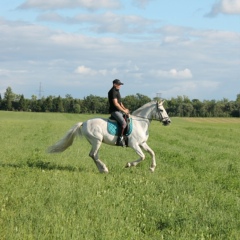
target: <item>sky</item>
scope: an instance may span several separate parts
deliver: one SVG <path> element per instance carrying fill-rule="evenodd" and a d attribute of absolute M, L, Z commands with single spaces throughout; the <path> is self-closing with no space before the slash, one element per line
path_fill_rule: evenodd
<path fill-rule="evenodd" d="M 69 93 L 72 97 L 82 99 L 90 95 L 106 97 L 114 79 L 120 79 L 124 84 L 121 88 L 122 97 L 138 94 L 145 95 L 152 99 L 158 95 L 167 100 L 179 96 L 186 96 L 191 99 L 208 100 L 220 100 L 224 99 L 235 100 L 240 91 L 240 0 L 133 0 L 14 0 L 8 1 L 0 0 L 0 93 L 3 98 L 7 87 L 11 87 L 13 92 L 17 94 L 23 94 L 25 98 L 29 98 L 33 95 L 41 97 L 54 96 L 64 97 Z"/>

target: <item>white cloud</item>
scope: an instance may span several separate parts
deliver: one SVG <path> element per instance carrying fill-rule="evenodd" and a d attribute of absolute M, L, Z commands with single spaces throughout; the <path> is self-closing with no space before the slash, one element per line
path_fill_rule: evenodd
<path fill-rule="evenodd" d="M 166 36 L 165 38 L 164 36 L 163 42 L 166 43 L 172 43 L 179 42 L 181 40 L 179 36 Z"/>
<path fill-rule="evenodd" d="M 116 75 L 120 72 L 115 68 L 114 68 L 109 72 L 113 75 Z"/>
<path fill-rule="evenodd" d="M 159 90 L 159 92 L 161 92 L 163 96 L 167 96 L 174 97 L 181 95 L 184 95 L 189 96 L 189 93 L 193 93 L 196 89 L 197 88 L 197 84 L 193 82 L 185 81 L 183 82 L 179 82 L 174 84 L 167 87 L 166 90 Z"/>
<path fill-rule="evenodd" d="M 23 73 L 27 73 L 27 71 L 25 70 L 20 70 L 22 69 L 18 70 L 14 70 L 10 69 L 12 70 L 6 69 L 0 69 L 0 75 L 11 75 L 13 73 L 22 74 Z"/>
<path fill-rule="evenodd" d="M 188 79 L 193 77 L 191 72 L 187 67 L 186 69 L 177 71 L 176 69 L 172 69 L 168 71 L 160 70 L 151 70 L 150 72 L 152 76 L 155 76 L 159 78 L 167 78 L 184 79 Z"/>
<path fill-rule="evenodd" d="M 127 60 L 126 66 L 123 68 L 125 68 L 125 72 L 128 73 L 134 73 L 135 74 L 140 71 L 140 69 L 136 64 L 129 60 L 128 62 Z"/>
<path fill-rule="evenodd" d="M 149 19 L 134 15 L 121 15 L 110 12 L 107 12 L 103 14 L 80 14 L 73 17 L 68 17 L 62 16 L 57 13 L 45 13 L 39 16 L 38 19 L 39 21 L 58 22 L 68 24 L 76 24 L 84 27 L 85 31 L 87 29 L 93 32 L 102 33 L 110 32 L 119 34 L 124 33 L 132 34 L 145 32 L 154 27 L 159 21 Z"/>
<path fill-rule="evenodd" d="M 199 86 L 204 88 L 207 89 L 211 89 L 213 90 L 217 88 L 220 84 L 220 82 L 216 81 L 210 81 L 205 80 L 198 82 L 198 84 Z"/>
<path fill-rule="evenodd" d="M 149 26 L 154 23 L 151 20 L 133 15 L 120 15 L 109 12 L 108 12 L 101 15 L 82 15 L 76 16 L 75 21 L 76 19 L 79 23 L 83 22 L 91 24 L 91 25 L 90 29 L 95 32 L 101 33 L 105 32 L 120 33 L 127 33 L 132 34 L 145 31 L 147 26 Z"/>
<path fill-rule="evenodd" d="M 19 8 L 24 9 L 28 9 L 32 8 L 44 10 L 56 9 L 73 8 L 71 9 L 80 8 L 85 8 L 90 10 L 94 10 L 103 8 L 110 9 L 116 9 L 121 7 L 121 4 L 119 0 L 69 0 L 28 0 L 19 6 Z"/>
<path fill-rule="evenodd" d="M 146 6 L 148 4 L 153 1 L 156 1 L 154 0 L 132 0 L 133 4 L 137 6 L 142 8 Z"/>
<path fill-rule="evenodd" d="M 168 98 L 173 97 L 179 96 L 183 96 L 184 95 L 189 97 L 190 99 L 199 98 L 200 94 L 200 93 L 204 92 L 207 100 L 208 96 L 210 99 L 214 99 L 209 96 L 212 96 L 215 91 L 217 91 L 221 84 L 219 82 L 208 80 L 210 81 L 205 80 L 195 81 L 184 81 L 186 80 L 179 82 L 180 81 L 173 83 L 175 84 L 170 84 L 163 89 L 160 89 L 159 92 L 161 92 L 163 96 L 164 97 L 168 96 Z"/>
<path fill-rule="evenodd" d="M 46 13 L 40 14 L 37 18 L 38 21 L 42 21 L 55 22 L 63 22 L 68 23 L 69 21 L 72 22 L 67 18 L 65 16 L 65 18 L 59 14 L 55 12 L 48 12 Z"/>
<path fill-rule="evenodd" d="M 62 33 L 55 32 L 51 34 L 49 43 L 50 42 L 51 42 L 57 46 L 62 46 L 66 50 L 67 48 L 71 49 L 75 49 L 76 52 L 72 53 L 75 55 L 80 51 L 87 52 L 85 51 L 89 50 L 93 51 L 95 49 L 100 49 L 99 47 L 100 45 L 103 49 L 108 48 L 106 49 L 116 48 L 117 51 L 117 47 L 120 43 L 117 39 L 108 37 L 97 38 L 95 37 L 90 37 L 86 35 L 78 34 L 73 34 L 61 32 Z"/>
<path fill-rule="evenodd" d="M 83 35 L 70 34 L 62 33 L 56 33 L 51 36 L 51 40 L 55 43 L 61 45 L 69 46 L 73 46 L 76 47 L 76 46 L 88 43 L 85 47 L 90 47 L 92 40 L 92 39 L 87 37 Z"/>
<path fill-rule="evenodd" d="M 101 76 L 113 75 L 113 76 L 117 74 L 118 74 L 119 71 L 115 68 L 111 69 L 112 70 L 103 69 L 97 70 L 90 68 L 86 67 L 83 65 L 78 67 L 77 67 L 74 72 L 81 75 L 86 75 L 90 76 L 103 75 Z"/>
<path fill-rule="evenodd" d="M 198 31 L 200 30 L 196 31 L 192 31 L 188 34 L 191 34 L 191 36 L 196 37 L 199 39 L 202 39 L 207 41 L 212 40 L 216 42 L 218 38 L 219 42 L 227 42 L 231 41 L 236 42 L 234 41 L 239 42 L 240 38 L 240 34 L 235 32 L 225 31 L 207 30 Z"/>
<path fill-rule="evenodd" d="M 80 66 L 74 71 L 77 73 L 87 75 L 95 75 L 96 73 L 96 71 L 95 71 L 90 68 L 88 68 L 84 66 Z"/>
<path fill-rule="evenodd" d="M 221 13 L 226 14 L 240 14 L 240 1 L 238 0 L 221 0 L 214 4 L 209 14 L 208 14 L 205 16 L 212 17 L 213 17 Z"/>

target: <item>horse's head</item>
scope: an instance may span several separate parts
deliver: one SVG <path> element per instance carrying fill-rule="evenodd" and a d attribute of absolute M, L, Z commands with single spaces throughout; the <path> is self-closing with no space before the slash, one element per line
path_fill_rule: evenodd
<path fill-rule="evenodd" d="M 157 101 L 156 106 L 156 114 L 158 119 L 159 117 L 159 119 L 163 124 L 165 126 L 169 125 L 171 122 L 171 121 L 163 105 L 164 101 Z"/>

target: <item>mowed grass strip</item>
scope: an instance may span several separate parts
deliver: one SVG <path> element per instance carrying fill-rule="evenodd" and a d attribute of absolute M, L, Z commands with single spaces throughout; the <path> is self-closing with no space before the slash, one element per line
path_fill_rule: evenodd
<path fill-rule="evenodd" d="M 145 161 L 135 168 L 124 169 L 126 162 L 139 158 L 132 149 L 126 149 L 104 145 L 100 148 L 100 158 L 107 164 L 110 174 L 99 174 L 97 169 L 89 155 L 90 145 L 85 139 L 76 139 L 73 145 L 63 153 L 54 155 L 46 154 L 45 150 L 63 136 L 70 127 L 76 123 L 96 116 L 90 115 L 35 113 L 0 112 L 0 154 L 0 239 L 158 239 L 239 239 L 240 231 L 240 195 L 239 191 L 240 187 L 239 139 L 240 129 L 237 119 L 224 119 L 220 122 L 206 121 L 195 119 L 173 118 L 171 126 L 165 128 L 158 122 L 153 121 L 150 126 L 150 137 L 148 143 L 156 153 L 157 165 L 155 173 L 151 174 L 148 169 L 151 160 L 147 152 Z"/>
<path fill-rule="evenodd" d="M 183 118 L 186 120 L 191 122 L 200 123 L 231 123 L 229 124 L 233 123 L 237 123 L 240 124 L 240 118 L 224 118 L 218 117 L 220 118 L 215 117 L 217 118 Z"/>

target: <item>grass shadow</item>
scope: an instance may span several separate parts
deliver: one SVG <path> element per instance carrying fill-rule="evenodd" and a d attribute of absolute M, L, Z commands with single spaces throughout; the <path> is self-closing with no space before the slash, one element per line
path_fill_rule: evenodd
<path fill-rule="evenodd" d="M 24 164 L 20 164 L 8 163 L 2 163 L 1 162 L 0 167 L 7 167 L 16 168 L 20 168 L 24 167 Z"/>
<path fill-rule="evenodd" d="M 84 171 L 84 169 L 79 167 L 75 167 L 70 165 L 64 166 L 59 165 L 49 162 L 45 162 L 41 160 L 34 161 L 30 160 L 27 160 L 27 166 L 27 167 L 31 168 L 37 168 L 43 170 L 58 170 L 63 171 L 76 172 L 80 172 Z M 23 164 L 5 163 L 4 164 L 0 164 L 1 167 L 5 167 L 20 168 L 26 167 L 26 165 L 24 164 Z"/>
<path fill-rule="evenodd" d="M 34 161 L 28 160 L 27 163 L 28 167 L 33 168 L 38 168 L 44 170 L 57 170 L 73 172 L 79 172 L 83 171 L 83 168 L 72 166 L 71 165 L 63 166 L 49 162 L 45 162 L 41 160 Z"/>

